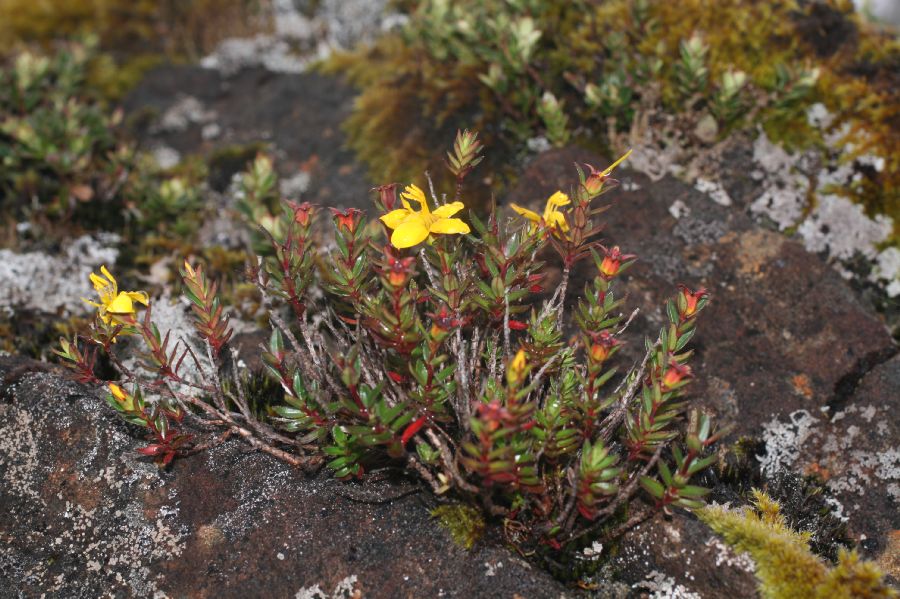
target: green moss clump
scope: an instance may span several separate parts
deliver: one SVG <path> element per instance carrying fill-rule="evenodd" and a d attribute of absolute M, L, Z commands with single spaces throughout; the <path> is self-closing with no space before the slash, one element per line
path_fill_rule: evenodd
<path fill-rule="evenodd" d="M 801 597 L 823 599 L 842 597 L 865 598 L 890 598 L 898 595 L 883 580 L 883 576 L 874 564 L 862 561 L 854 551 L 841 550 L 836 566 L 832 567 L 811 552 L 809 546 L 809 533 L 795 531 L 788 527 L 779 505 L 763 492 L 755 491 L 754 510 L 732 511 L 720 506 L 708 506 L 694 512 L 737 552 L 746 552 L 754 559 L 761 595 L 771 599 L 792 599 Z"/>
<path fill-rule="evenodd" d="M 461 504 L 440 505 L 430 512 L 433 517 L 438 519 L 438 523 L 449 532 L 454 542 L 465 549 L 471 549 L 474 545 L 484 534 L 485 524 L 482 512 L 473 507 Z"/>
<path fill-rule="evenodd" d="M 848 0 L 770 0 L 765 2 L 684 0 L 676 3 L 647 0 L 609 0 L 604 2 L 537 0 L 425 0 L 415 3 L 404 30 L 380 39 L 373 47 L 331 59 L 324 69 L 343 72 L 363 89 L 347 125 L 351 145 L 378 177 L 409 181 L 423 170 L 437 170 L 427 157 L 436 155 L 436 140 L 444 139 L 448 130 L 475 126 L 504 163 L 523 153 L 527 140 L 540 135 L 557 145 L 570 140 L 597 149 L 624 143 L 620 138 L 635 127 L 658 129 L 667 123 L 692 149 L 703 148 L 735 132 L 754 133 L 760 126 L 776 141 L 795 148 L 825 147 L 822 133 L 807 122 L 807 109 L 819 101 L 835 116 L 827 133 L 840 140 L 836 160 L 846 162 L 878 155 L 877 168 L 862 169 L 865 175 L 852 189 L 840 190 L 865 205 L 870 213 L 888 213 L 900 227 L 900 139 L 895 133 L 900 112 L 900 41 L 860 20 Z"/>

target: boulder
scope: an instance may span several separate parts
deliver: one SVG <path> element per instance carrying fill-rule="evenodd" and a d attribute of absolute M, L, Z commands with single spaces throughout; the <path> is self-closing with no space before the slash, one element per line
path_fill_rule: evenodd
<path fill-rule="evenodd" d="M 689 392 L 698 404 L 713 415 L 716 425 L 733 427 L 723 446 L 745 435 L 765 440 L 765 449 L 758 458 L 765 475 L 786 468 L 820 476 L 836 496 L 835 513 L 847 521 L 849 533 L 868 557 L 880 560 L 895 577 L 898 537 L 898 433 L 895 416 L 900 410 L 900 358 L 884 322 L 829 265 L 787 236 L 759 227 L 743 209 L 718 203 L 712 197 L 669 176 L 656 182 L 627 169 L 627 162 L 614 173 L 622 185 L 602 197 L 612 207 L 599 217 L 605 224 L 603 243 L 638 255 L 638 262 L 623 275 L 618 287 L 629 295 L 625 306 L 642 310 L 626 332 L 629 347 L 623 353 L 624 367 L 642 357 L 644 336 L 654 337 L 665 321 L 664 301 L 676 292 L 676 284 L 709 288 L 713 301 L 702 315 L 692 344 L 697 352 L 691 363 L 696 379 Z M 705 526 L 676 518 L 626 534 L 619 564 L 630 583 L 654 573 L 703 596 L 742 595 L 748 588 L 746 573 L 721 586 L 723 564 L 742 564 L 737 556 L 727 557 Z M 570 147 L 539 154 L 507 196 L 507 201 L 540 208 L 554 190 L 570 190 L 577 181 L 574 163 L 589 163 L 601 169 L 612 161 L 576 147 Z M 573 272 L 570 297 L 594 274 L 584 265 Z"/>
<path fill-rule="evenodd" d="M 71 382 L 52 367 L 7 356 L 0 359 L 0 596 L 5 597 L 258 597 L 311 599 L 363 597 L 563 597 L 567 588 L 491 539 L 481 542 L 471 551 L 458 547 L 429 515 L 428 493 L 406 480 L 364 485 L 337 482 L 324 473 L 312 478 L 264 454 L 250 452 L 240 441 L 228 440 L 207 451 L 179 459 L 166 471 L 134 452 L 142 443 L 139 430 L 121 421 L 94 390 Z"/>

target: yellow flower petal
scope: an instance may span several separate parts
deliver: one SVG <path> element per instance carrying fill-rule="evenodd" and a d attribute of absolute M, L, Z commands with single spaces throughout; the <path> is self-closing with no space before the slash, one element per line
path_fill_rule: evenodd
<path fill-rule="evenodd" d="M 104 265 L 101 265 L 101 272 L 109 281 L 111 285 L 115 288 L 117 287 L 117 281 Z"/>
<path fill-rule="evenodd" d="M 411 184 L 406 187 L 401 195 L 401 198 L 406 198 L 420 204 L 423 208 L 427 208 L 427 202 L 425 194 L 423 190 L 414 184 Z"/>
<path fill-rule="evenodd" d="M 463 221 L 457 218 L 447 218 L 438 220 L 431 224 L 430 229 L 430 233 L 443 234 L 468 234 L 470 231 L 470 227 Z"/>
<path fill-rule="evenodd" d="M 113 396 L 120 400 L 123 400 L 127 398 L 126 394 L 117 384 L 113 383 L 109 383 L 109 387 L 111 392 Z"/>
<path fill-rule="evenodd" d="M 138 302 L 146 306 L 149 305 L 149 297 L 147 293 L 142 291 L 136 292 L 122 292 L 127 295 L 133 300 Z"/>
<path fill-rule="evenodd" d="M 410 210 L 406 209 L 396 209 L 380 217 L 380 219 L 389 229 L 395 229 L 407 218 L 414 213 Z"/>
<path fill-rule="evenodd" d="M 421 218 L 410 218 L 395 229 L 391 237 L 391 243 L 396 247 L 400 249 L 412 247 L 424 241 L 429 236 L 429 231 Z"/>
<path fill-rule="evenodd" d="M 90 273 L 90 279 L 96 291 L 102 291 L 110 287 L 110 282 L 105 279 L 94 273 Z"/>
<path fill-rule="evenodd" d="M 551 228 L 558 229 L 564 233 L 568 231 L 569 227 L 565 218 L 564 214 L 560 212 L 554 212 L 549 215 L 549 219 L 546 221 L 548 226 Z"/>
<path fill-rule="evenodd" d="M 106 308 L 108 313 L 121 315 L 124 314 L 133 314 L 135 311 L 132 299 L 128 294 L 123 292 L 118 295 Z"/>
<path fill-rule="evenodd" d="M 556 207 L 570 204 L 570 200 L 569 196 L 561 191 L 556 191 L 547 201 L 547 205 Z"/>
<path fill-rule="evenodd" d="M 528 219 L 534 222 L 540 222 L 541 218 L 537 213 L 525 208 L 519 206 L 513 203 L 511 206 L 514 211 Z"/>
<path fill-rule="evenodd" d="M 602 175 L 609 175 L 617 166 L 631 155 L 632 151 L 630 148 L 626 153 L 622 156 L 606 169 L 602 173 Z"/>
<path fill-rule="evenodd" d="M 434 210 L 432 214 L 439 218 L 448 218 L 454 215 L 464 208 L 463 202 L 458 201 L 453 202 L 453 203 L 441 206 Z"/>

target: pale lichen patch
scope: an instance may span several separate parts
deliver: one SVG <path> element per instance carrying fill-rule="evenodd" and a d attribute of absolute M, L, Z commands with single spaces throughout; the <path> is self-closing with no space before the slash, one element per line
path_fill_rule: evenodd
<path fill-rule="evenodd" d="M 3 482 L 8 490 L 20 496 L 28 498 L 41 504 L 46 505 L 38 490 L 38 486 L 43 477 L 40 471 L 39 451 L 34 433 L 35 422 L 31 414 L 10 404 L 0 404 L 0 422 L 4 423 L 0 428 L 0 469 L 3 473 Z"/>

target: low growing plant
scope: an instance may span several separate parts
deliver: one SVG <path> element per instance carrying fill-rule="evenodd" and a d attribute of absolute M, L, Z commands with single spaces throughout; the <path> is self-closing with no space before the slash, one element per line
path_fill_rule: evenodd
<path fill-rule="evenodd" d="M 7 65 L 0 64 L 0 223 L 28 223 L 31 236 L 37 240 L 77 234 L 83 231 L 107 231 L 116 233 L 132 246 L 131 251 L 144 255 L 160 254 L 159 248 L 170 249 L 193 237 L 201 211 L 200 195 L 193 184 L 200 174 L 187 172 L 178 177 L 161 170 L 150 155 L 138 152 L 121 127 L 122 115 L 99 98 L 87 80 L 91 61 L 97 56 L 94 42 L 62 44 L 52 55 L 24 51 L 12 57 Z"/>
<path fill-rule="evenodd" d="M 689 344 L 709 294 L 682 286 L 665 305 L 666 325 L 646 340 L 642 359 L 620 373 L 621 335 L 630 322 L 614 283 L 636 257 L 601 243 L 598 200 L 616 184 L 610 168 L 580 167 L 572 190 L 553 194 L 542 217 L 520 206 L 510 220 L 493 210 L 485 221 L 463 213 L 462 181 L 481 158 L 476 135 L 461 131 L 447 162 L 458 183 L 439 196 L 431 185 L 381 185 L 376 202 L 381 217 L 371 223 L 362 211 L 330 209 L 335 240 L 322 244 L 313 232 L 317 209 L 308 203 L 284 203 L 277 226 L 259 227 L 271 247 L 248 271 L 263 296 L 273 332 L 261 358 L 267 371 L 283 390 L 283 399 L 265 409 L 247 393 L 249 378 L 229 341 L 232 331 L 216 285 L 199 265 L 185 263 L 181 273 L 194 318 L 196 336 L 160 330 L 153 320 L 154 303 L 141 292 L 121 291 L 109 271 L 91 278 L 101 301 L 89 332 L 61 343 L 59 355 L 81 380 L 108 385 L 107 402 L 128 421 L 146 429 L 151 442 L 140 450 L 164 465 L 180 454 L 213 442 L 196 431 L 216 428 L 282 460 L 311 471 L 324 465 L 340 478 L 359 478 L 375 467 L 399 466 L 428 486 L 437 497 L 467 502 L 490 517 L 503 518 L 506 537 L 518 547 L 570 548 L 593 539 L 614 537 L 660 510 L 701 507 L 706 489 L 691 484 L 692 477 L 715 460 L 707 451 L 717 438 L 708 416 L 691 408 L 685 392 L 692 378 Z M 594 265 L 595 275 L 575 297 L 569 284 L 572 269 L 583 261 Z M 116 381 L 100 381 L 93 367 L 98 355 L 106 356 L 121 377 Z M 562 277 L 551 295 L 546 289 L 550 261 L 560 264 Z M 443 509 L 435 515 L 452 519 L 454 511 Z"/>

